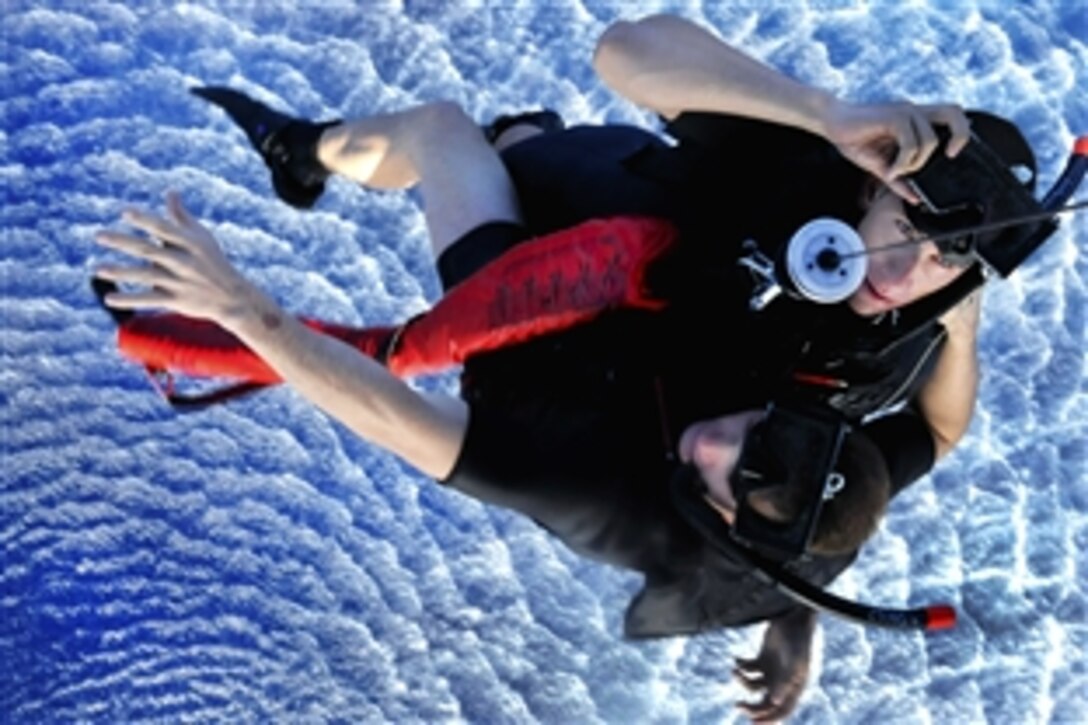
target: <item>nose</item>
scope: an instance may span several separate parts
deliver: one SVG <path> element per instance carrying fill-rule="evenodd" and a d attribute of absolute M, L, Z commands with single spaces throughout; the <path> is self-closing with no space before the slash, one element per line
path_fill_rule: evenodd
<path fill-rule="evenodd" d="M 695 439 L 692 451 L 692 459 L 699 468 L 705 471 L 712 471 L 721 468 L 729 453 L 730 448 L 724 436 L 712 429 L 700 431 Z"/>

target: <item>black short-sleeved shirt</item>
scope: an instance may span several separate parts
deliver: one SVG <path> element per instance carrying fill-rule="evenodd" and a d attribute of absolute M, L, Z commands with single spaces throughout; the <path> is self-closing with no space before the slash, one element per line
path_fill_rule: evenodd
<path fill-rule="evenodd" d="M 630 637 L 682 634 L 774 617 L 789 611 L 795 604 L 704 543 L 673 509 L 667 492 L 678 439 L 686 425 L 698 420 L 765 405 L 771 391 L 744 376 L 753 364 L 754 331 L 743 318 L 726 314 L 728 303 L 715 308 L 707 299 L 722 300 L 717 287 L 663 313 L 612 312 L 578 328 L 468 360 L 461 385 L 472 412 L 460 460 L 445 483 L 483 501 L 510 508 L 532 517 L 581 555 L 645 573 L 647 584 L 628 609 L 625 632 Z M 673 148 L 645 131 L 624 127 L 578 128 L 522 142 L 504 154 L 515 181 L 531 234 L 546 233 L 593 217 L 634 213 L 664 216 L 681 228 L 681 254 L 661 276 L 664 285 L 686 283 L 730 256 L 745 237 L 773 238 L 793 230 L 814 216 L 855 214 L 860 177 L 820 139 L 787 128 L 701 117 L 682 117 L 672 126 L 683 140 Z M 854 559 L 848 557 L 815 557 L 798 571 L 815 584 L 827 584 Z M 912 475 L 929 467 L 922 446 L 910 445 L 909 463 L 895 462 L 895 469 Z M 918 434 L 918 429 L 885 423 L 882 443 L 903 451 L 897 436 Z M 725 138 L 718 149 L 687 135 Z M 828 179 L 839 179 L 837 193 L 828 193 Z M 716 287 L 711 276 L 700 284 Z"/>

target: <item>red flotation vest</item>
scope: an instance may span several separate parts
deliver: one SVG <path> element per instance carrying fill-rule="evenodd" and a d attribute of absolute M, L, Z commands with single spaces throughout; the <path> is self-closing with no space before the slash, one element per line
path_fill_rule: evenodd
<path fill-rule="evenodd" d="M 458 364 L 474 354 L 494 350 L 581 324 L 609 309 L 661 309 L 665 303 L 648 295 L 645 283 L 646 268 L 676 241 L 676 229 L 665 220 L 643 217 L 617 217 L 591 221 L 517 245 L 447 292 L 431 310 L 398 327 L 357 328 L 301 317 L 306 326 L 342 340 L 371 357 L 382 359 L 390 370 L 401 377 L 436 372 Z M 233 335 L 216 324 L 171 313 L 132 316 L 119 326 L 118 345 L 123 354 L 153 372 L 202 377 L 230 377 L 260 386 L 282 381 L 275 371 Z"/>

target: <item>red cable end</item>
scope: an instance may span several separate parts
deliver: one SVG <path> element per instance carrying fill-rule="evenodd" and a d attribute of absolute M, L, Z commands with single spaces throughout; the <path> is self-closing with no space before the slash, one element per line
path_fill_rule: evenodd
<path fill-rule="evenodd" d="M 1088 156 L 1088 135 L 1080 136 L 1075 142 L 1073 152 L 1075 155 Z"/>
<path fill-rule="evenodd" d="M 845 389 L 849 387 L 847 381 L 829 376 L 802 372 L 795 372 L 793 376 L 798 382 L 832 388 L 841 389 Z"/>
<path fill-rule="evenodd" d="M 926 608 L 926 613 L 927 617 L 926 626 L 926 631 L 932 631 L 949 629 L 955 626 L 957 618 L 956 612 L 954 608 L 948 605 L 937 605 Z"/>

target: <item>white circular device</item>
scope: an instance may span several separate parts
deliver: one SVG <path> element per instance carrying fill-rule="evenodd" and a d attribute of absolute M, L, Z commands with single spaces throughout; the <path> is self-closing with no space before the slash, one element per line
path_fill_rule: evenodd
<path fill-rule="evenodd" d="M 798 292 L 807 298 L 820 303 L 836 303 L 849 298 L 861 285 L 865 279 L 867 264 L 864 245 L 859 234 L 848 224 L 833 218 L 818 218 L 806 224 L 797 231 L 789 241 L 786 258 L 786 264 L 789 277 Z"/>

